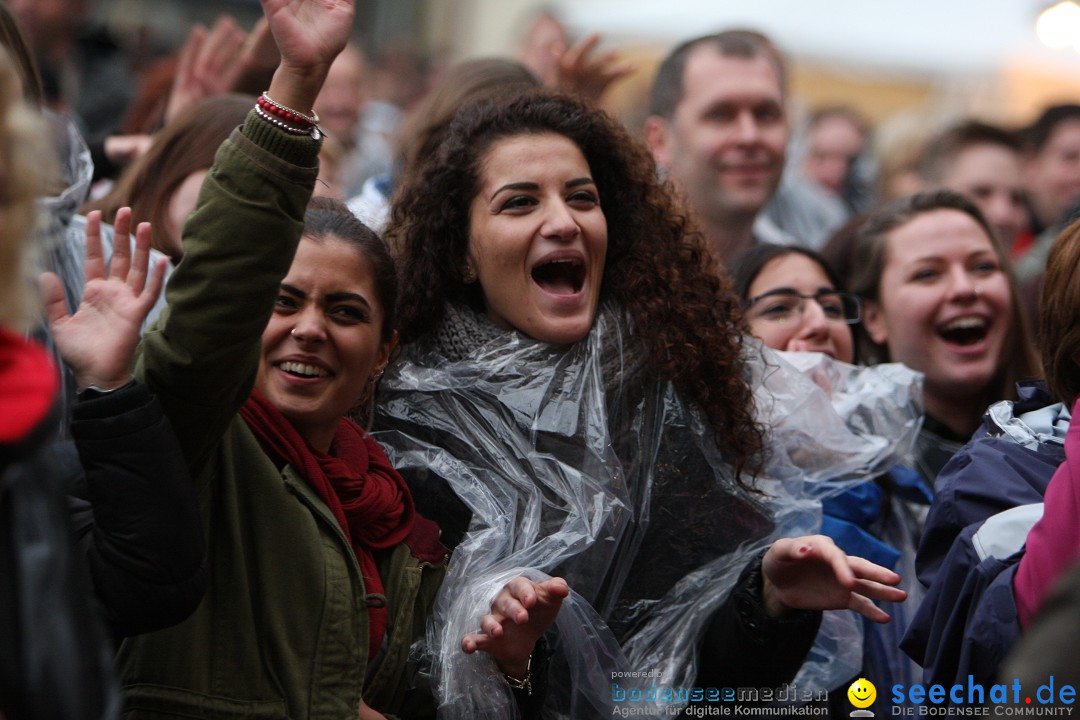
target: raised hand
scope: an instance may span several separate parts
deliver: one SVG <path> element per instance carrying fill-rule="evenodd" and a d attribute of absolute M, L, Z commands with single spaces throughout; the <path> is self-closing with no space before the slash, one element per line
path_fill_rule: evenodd
<path fill-rule="evenodd" d="M 466 635 L 462 640 L 462 650 L 470 654 L 479 650 L 491 654 L 503 672 L 513 677 L 521 678 L 526 675 L 530 657 L 536 642 L 554 621 L 570 589 L 563 578 L 555 578 L 539 583 L 519 575 L 509 582 L 491 602 L 491 613 L 481 619 L 481 633 Z"/>
<path fill-rule="evenodd" d="M 239 81 L 249 72 L 263 68 L 268 71 L 277 66 L 278 56 L 266 19 L 261 19 L 249 34 L 244 32 L 230 16 L 221 16 L 209 31 L 201 24 L 193 27 L 181 51 L 175 80 L 170 93 L 165 113 L 166 123 L 192 104 L 201 99 L 235 90 Z"/>
<path fill-rule="evenodd" d="M 633 65 L 620 61 L 618 55 L 614 50 L 597 55 L 592 54 L 602 37 L 598 34 L 592 33 L 572 47 L 561 53 L 556 64 L 557 74 L 555 85 L 559 90 L 577 95 L 590 104 L 596 104 L 609 86 L 632 73 L 634 69 Z"/>
<path fill-rule="evenodd" d="M 354 0 L 261 0 L 263 10 L 281 57 L 268 93 L 275 101 L 304 114 L 309 114 L 332 62 L 345 46 L 351 33 L 354 14 Z"/>
<path fill-rule="evenodd" d="M 65 363 L 71 367 L 80 390 L 92 385 L 104 389 L 120 388 L 132 378 L 132 359 L 139 340 L 141 326 L 155 303 L 161 290 L 167 260 L 161 260 L 149 271 L 151 225 L 142 222 L 137 229 L 134 256 L 130 251 L 129 234 L 131 217 L 130 208 L 121 208 L 116 215 L 113 256 L 107 273 L 101 243 L 101 212 L 91 212 L 87 218 L 85 280 L 84 295 L 74 315 L 68 315 L 61 281 L 54 273 L 44 273 L 39 280 L 52 337 Z"/>
<path fill-rule="evenodd" d="M 899 575 L 885 568 L 858 557 L 846 555 L 829 537 L 818 535 L 777 540 L 763 558 L 762 568 L 766 609 L 770 615 L 778 616 L 790 609 L 826 610 L 835 609 L 851 609 L 878 623 L 887 623 L 891 617 L 871 601 L 901 602 L 907 597 L 907 593 L 895 587 L 900 581 Z"/>

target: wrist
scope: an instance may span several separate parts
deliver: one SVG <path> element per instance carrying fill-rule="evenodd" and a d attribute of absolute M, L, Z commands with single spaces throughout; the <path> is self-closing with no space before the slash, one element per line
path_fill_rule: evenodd
<path fill-rule="evenodd" d="M 314 111 L 314 105 L 329 69 L 329 65 L 300 69 L 290 69 L 282 65 L 275 71 L 267 92 L 276 102 L 306 115 L 312 115 Z"/>
<path fill-rule="evenodd" d="M 780 618 L 790 614 L 792 608 L 784 603 L 780 598 L 780 591 L 768 578 L 763 572 L 762 575 L 762 597 L 764 609 L 769 617 L 774 618 Z"/>
<path fill-rule="evenodd" d="M 116 378 L 105 378 L 90 376 L 76 376 L 76 383 L 78 394 L 91 390 L 100 394 L 112 392 L 122 388 L 130 384 L 134 379 L 132 373 L 129 372 L 124 375 Z"/>
<path fill-rule="evenodd" d="M 104 387 L 92 384 L 78 390 L 77 399 L 80 403 L 111 396 L 119 391 L 128 389 L 136 384 L 134 377 L 130 377 L 128 381 L 122 384 L 114 386 Z"/>
<path fill-rule="evenodd" d="M 533 694 L 531 665 L 532 659 L 531 655 L 526 660 L 512 663 L 498 662 L 499 667 L 511 689 L 517 691 L 523 691 L 529 696 Z"/>

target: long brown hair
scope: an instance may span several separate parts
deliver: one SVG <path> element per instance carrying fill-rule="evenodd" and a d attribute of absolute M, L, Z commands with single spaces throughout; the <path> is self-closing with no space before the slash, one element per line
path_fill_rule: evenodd
<path fill-rule="evenodd" d="M 162 129 L 149 149 L 126 169 L 111 192 L 99 199 L 86 203 L 80 211 L 84 214 L 93 210 L 102 210 L 104 221 L 112 223 L 120 207 L 132 207 L 132 224 L 149 221 L 152 225 L 152 247 L 173 256 L 174 263 L 179 260 L 172 248 L 177 242 L 167 236 L 165 220 L 170 198 L 184 180 L 192 173 L 210 168 L 218 148 L 243 121 L 248 111 L 254 106 L 255 98 L 237 94 L 225 94 L 204 99 L 195 103 Z"/>
<path fill-rule="evenodd" d="M 449 303 L 462 303 L 483 311 L 483 289 L 463 278 L 470 226 L 470 205 L 479 188 L 481 165 L 489 148 L 499 140 L 520 135 L 552 133 L 567 137 L 582 151 L 599 192 L 608 228 L 608 244 L 600 298 L 615 302 L 630 318 L 632 334 L 650 373 L 673 382 L 681 393 L 701 408 L 739 475 L 743 469 L 758 470 L 763 450 L 763 430 L 755 420 L 749 373 L 744 357 L 742 311 L 727 279 L 710 273 L 711 261 L 702 238 L 677 209 L 668 190 L 657 181 L 652 156 L 613 119 L 572 99 L 536 92 L 518 98 L 483 101 L 464 106 L 447 130 L 438 153 L 426 159 L 416 174 L 406 179 L 394 203 L 387 239 L 400 257 L 401 290 L 399 308 L 401 341 L 406 344 L 426 338 L 438 328 Z"/>

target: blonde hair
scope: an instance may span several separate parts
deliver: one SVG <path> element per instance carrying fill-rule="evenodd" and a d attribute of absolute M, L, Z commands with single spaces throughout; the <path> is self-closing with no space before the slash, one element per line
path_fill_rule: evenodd
<path fill-rule="evenodd" d="M 44 186 L 43 168 L 54 166 L 54 154 L 44 136 L 42 118 L 23 101 L 22 81 L 9 53 L 0 46 L 0 324 L 18 330 L 26 329 L 30 324 L 31 295 L 26 274 L 27 239 L 34 227 L 37 213 L 35 200 Z"/>

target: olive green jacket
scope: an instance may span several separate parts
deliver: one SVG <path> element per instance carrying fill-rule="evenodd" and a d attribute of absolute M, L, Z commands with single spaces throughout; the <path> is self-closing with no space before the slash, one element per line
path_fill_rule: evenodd
<path fill-rule="evenodd" d="M 287 135 L 252 114 L 222 147 L 200 195 L 199 207 L 184 229 L 185 257 L 169 281 L 167 311 L 144 341 L 136 371 L 159 395 L 192 468 L 206 534 L 210 572 L 209 589 L 192 617 L 174 628 L 125 640 L 118 653 L 118 667 L 125 694 L 124 718 L 287 718 L 301 720 L 356 718 L 360 699 L 387 714 L 414 717 L 433 716 L 429 692 L 410 689 L 409 645 L 423 633 L 425 618 L 444 573 L 445 555 L 434 538 L 418 535 L 378 557 L 386 597 L 367 596 L 353 550 L 328 507 L 292 468 L 277 469 L 236 412 L 250 394 L 258 364 L 260 338 L 300 237 L 304 210 L 316 177 L 318 144 L 308 137 Z M 376 659 L 369 664 L 367 606 L 384 602 L 388 605 L 388 634 Z"/>

